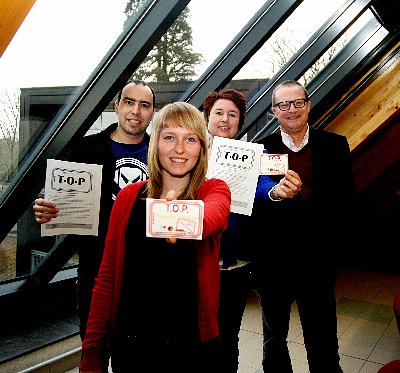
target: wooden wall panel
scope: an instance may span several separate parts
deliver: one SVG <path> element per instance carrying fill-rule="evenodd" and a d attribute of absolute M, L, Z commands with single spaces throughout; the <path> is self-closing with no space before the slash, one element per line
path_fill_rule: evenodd
<path fill-rule="evenodd" d="M 379 68 L 375 72 L 376 66 L 371 69 L 366 76 L 370 75 L 364 82 L 358 93 L 356 91 L 357 85 L 361 84 L 362 79 L 349 90 L 354 92 L 354 98 L 324 129 L 347 136 L 352 154 L 354 179 L 357 193 L 361 192 L 370 185 L 376 185 L 375 180 L 381 180 L 380 185 L 387 185 L 382 189 L 376 189 L 370 193 L 370 198 L 374 198 L 379 205 L 390 205 L 393 197 L 387 190 L 397 190 L 400 186 L 397 181 L 392 185 L 394 180 L 399 180 L 398 176 L 388 174 L 386 170 L 391 170 L 400 160 L 400 51 L 400 42 L 384 56 L 378 64 Z M 378 178 L 384 174 L 385 182 Z M 342 98 L 345 98 L 348 94 L 344 92 Z M 370 201 L 363 201 L 368 205 Z"/>
<path fill-rule="evenodd" d="M 326 127 L 327 130 L 345 135 L 349 142 L 351 150 L 355 150 L 359 147 L 367 140 L 378 132 L 382 126 L 388 123 L 399 113 L 400 109 L 400 42 L 396 47 L 397 52 L 391 60 L 386 63 L 363 91 Z"/>
<path fill-rule="evenodd" d="M 364 149 L 361 149 L 353 155 L 353 170 L 355 182 L 356 192 L 358 192 L 362 190 L 375 180 L 374 179 L 383 173 L 400 159 L 400 113 L 393 119 L 390 124 L 385 127 L 373 140 L 373 144 L 365 144 Z M 398 184 L 393 187 L 400 188 L 400 184 Z M 400 181 L 400 174 L 396 179 Z"/>
<path fill-rule="evenodd" d="M 0 5 L 0 58 L 11 41 L 20 26 L 36 1 L 37 0 L 1 0 Z"/>

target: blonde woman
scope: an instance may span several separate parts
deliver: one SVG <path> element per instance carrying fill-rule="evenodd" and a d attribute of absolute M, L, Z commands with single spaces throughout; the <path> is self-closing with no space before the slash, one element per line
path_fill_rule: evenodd
<path fill-rule="evenodd" d="M 118 195 L 112 210 L 103 258 L 94 290 L 86 335 L 82 347 L 83 352 L 80 372 L 102 372 L 111 355 L 112 373 L 154 371 L 173 372 L 219 372 L 218 319 L 219 273 L 219 255 L 221 234 L 227 227 L 231 198 L 230 191 L 225 182 L 217 179 L 206 180 L 207 160 L 206 124 L 203 115 L 196 107 L 184 102 L 174 102 L 163 107 L 155 117 L 149 146 L 148 162 L 149 180 L 126 186 Z M 148 197 L 166 199 L 204 200 L 204 216 L 202 240 L 150 238 L 146 236 L 146 201 Z"/>

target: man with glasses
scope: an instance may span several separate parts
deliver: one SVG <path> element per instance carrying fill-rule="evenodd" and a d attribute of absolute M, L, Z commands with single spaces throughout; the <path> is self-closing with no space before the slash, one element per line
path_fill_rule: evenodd
<path fill-rule="evenodd" d="M 280 130 L 259 141 L 270 154 L 288 154 L 289 168 L 298 171 L 302 181 L 302 189 L 293 199 L 277 200 L 269 205 L 255 204 L 253 212 L 256 227 L 255 242 L 267 242 L 257 246 L 254 271 L 263 320 L 263 373 L 293 373 L 287 341 L 292 307 L 296 303 L 301 323 L 310 373 L 343 373 L 339 363 L 335 290 L 335 284 L 337 267 L 336 260 L 340 255 L 339 249 L 343 244 L 354 193 L 354 185 L 349 145 L 346 137 L 311 127 L 308 120 L 311 104 L 307 91 L 298 81 L 288 80 L 276 86 L 272 95 L 272 111 L 279 122 Z M 276 194 L 279 183 L 271 193 L 272 199 Z"/>

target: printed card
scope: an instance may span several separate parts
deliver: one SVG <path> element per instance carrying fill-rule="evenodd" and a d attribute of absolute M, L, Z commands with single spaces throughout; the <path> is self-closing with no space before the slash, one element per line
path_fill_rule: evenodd
<path fill-rule="evenodd" d="M 146 201 L 146 233 L 147 237 L 169 238 L 193 239 L 202 240 L 204 212 L 204 202 L 200 200 L 179 200 L 167 201 L 164 199 L 154 199 L 148 198 Z"/>
<path fill-rule="evenodd" d="M 260 161 L 260 174 L 265 175 L 282 175 L 286 173 L 288 169 L 288 154 L 274 154 L 262 153 Z"/>

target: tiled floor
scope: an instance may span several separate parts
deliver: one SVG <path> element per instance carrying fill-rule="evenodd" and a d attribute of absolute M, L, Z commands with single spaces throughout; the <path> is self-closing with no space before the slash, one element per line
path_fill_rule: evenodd
<path fill-rule="evenodd" d="M 342 270 L 339 274 L 336 287 L 339 346 L 341 360 L 341 365 L 345 373 L 375 373 L 386 363 L 392 360 L 400 358 L 400 336 L 394 318 L 392 305 L 394 296 L 400 289 L 400 276 L 384 273 L 348 270 Z M 240 365 L 238 373 L 262 373 L 261 361 L 262 353 L 261 315 L 256 296 L 252 294 L 249 300 L 243 320 L 240 336 Z M 296 305 L 292 309 L 292 314 L 288 340 L 294 373 L 308 373 L 308 368 L 301 327 Z"/>
<path fill-rule="evenodd" d="M 340 270 L 337 282 L 337 311 L 339 344 L 341 359 L 341 365 L 345 373 L 375 373 L 386 363 L 392 360 L 400 358 L 400 336 L 395 321 L 392 305 L 394 296 L 400 289 L 400 276 L 386 273 L 351 270 Z M 260 309 L 254 292 L 249 298 L 242 324 L 240 335 L 240 364 L 238 373 L 262 373 L 261 361 L 262 355 L 262 327 Z M 292 309 L 292 315 L 288 340 L 294 373 L 308 373 L 308 368 L 302 336 L 302 330 L 295 304 Z M 78 367 L 69 371 L 68 373 L 78 373 Z"/>

